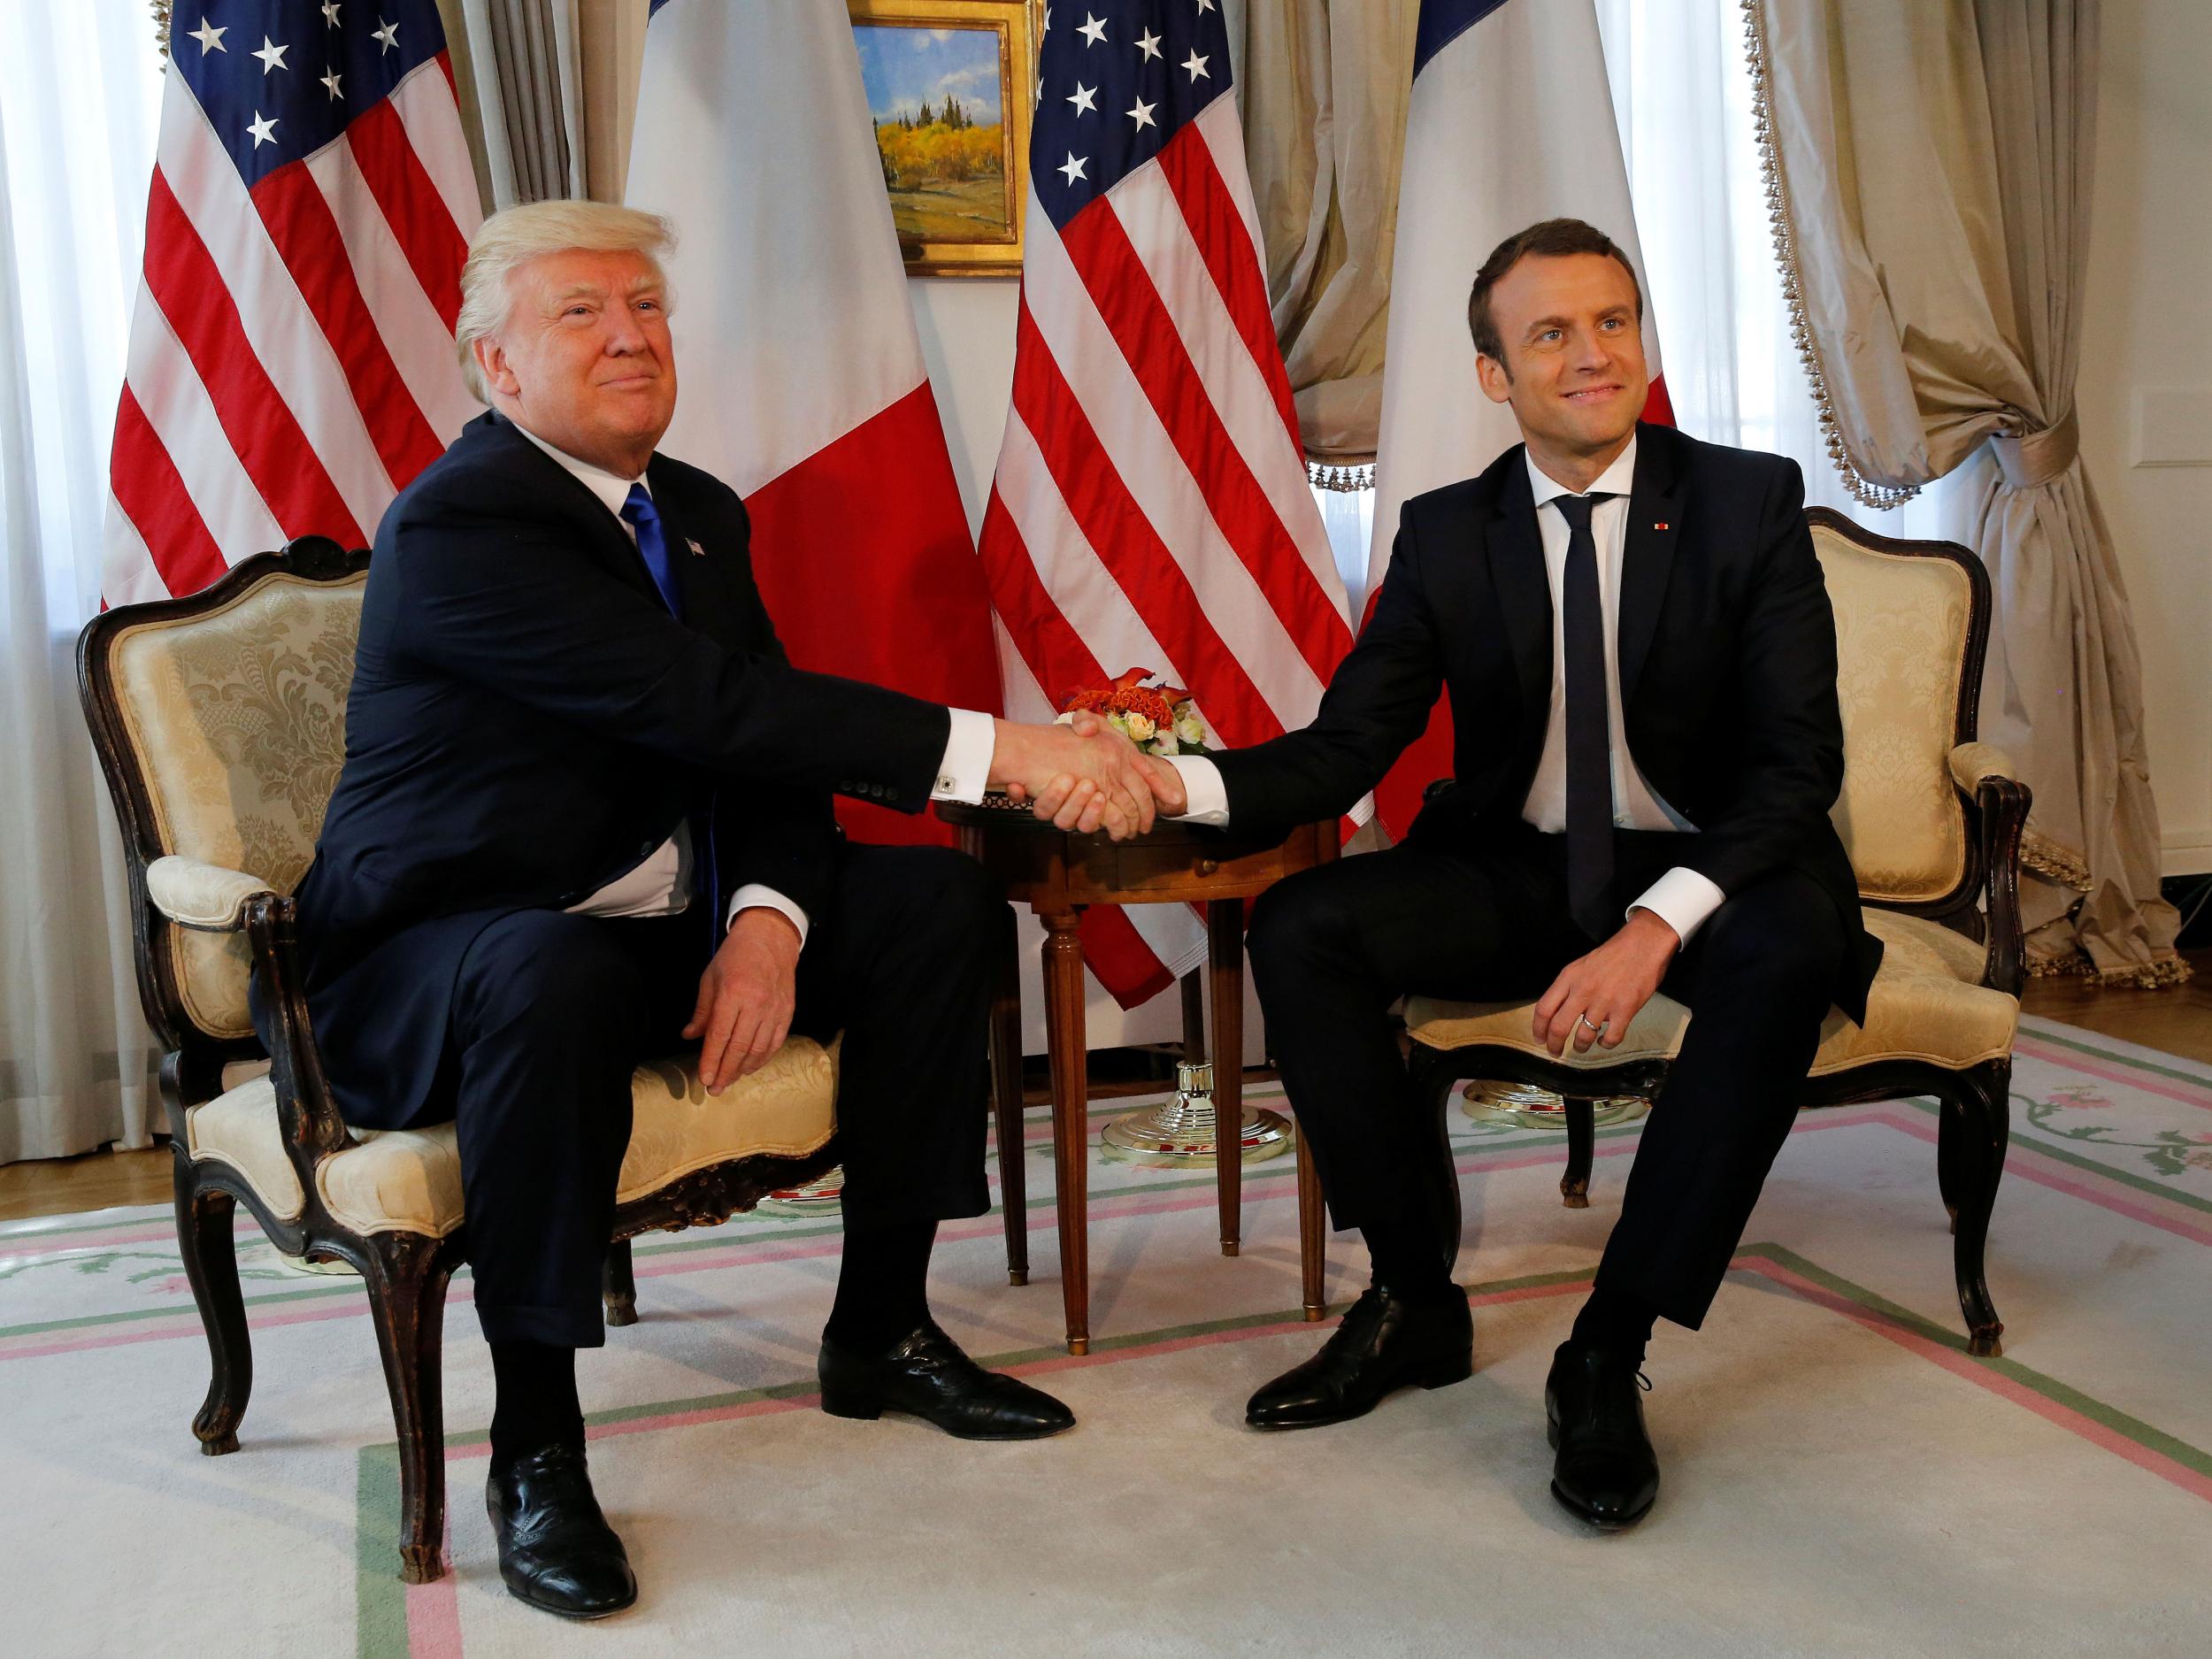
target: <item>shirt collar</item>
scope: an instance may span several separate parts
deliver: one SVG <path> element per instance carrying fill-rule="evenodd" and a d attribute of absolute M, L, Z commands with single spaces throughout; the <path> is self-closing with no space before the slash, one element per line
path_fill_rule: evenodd
<path fill-rule="evenodd" d="M 1596 479 L 1584 494 L 1604 494 L 1624 497 L 1632 494 L 1639 437 L 1632 433 L 1628 443 L 1613 463 Z M 1578 493 L 1546 475 L 1525 448 L 1524 455 L 1536 507 L 1560 496 L 1572 495 Z"/>
<path fill-rule="evenodd" d="M 515 421 L 516 429 L 584 485 L 612 513 L 618 517 L 634 485 L 646 487 L 649 498 L 651 492 L 642 476 L 634 480 L 625 480 L 609 471 L 570 455 Z"/>

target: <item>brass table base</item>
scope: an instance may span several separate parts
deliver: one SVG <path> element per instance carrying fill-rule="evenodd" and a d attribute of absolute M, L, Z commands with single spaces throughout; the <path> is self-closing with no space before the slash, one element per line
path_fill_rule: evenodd
<path fill-rule="evenodd" d="M 1511 1125 L 1527 1129 L 1565 1130 L 1564 1101 L 1554 1092 L 1516 1083 L 1480 1079 L 1469 1082 L 1463 1090 L 1464 1115 L 1477 1122 Z M 1639 1096 L 1594 1096 L 1594 1123 L 1600 1127 L 1632 1121 L 1648 1112 L 1649 1102 Z"/>
<path fill-rule="evenodd" d="M 820 1217 L 836 1215 L 841 1212 L 841 1194 L 844 1180 L 841 1166 L 837 1165 L 812 1181 L 790 1188 L 775 1190 L 761 1199 L 756 1207 L 758 1213 L 792 1217 Z"/>
<path fill-rule="evenodd" d="M 1203 1060 L 1187 1060 L 1177 1066 L 1178 1093 L 1159 1104 L 1112 1119 L 1102 1133 L 1102 1152 L 1109 1157 L 1153 1167 L 1191 1168 L 1214 1166 L 1220 1149 L 1214 1091 L 1214 1067 Z M 1289 1149 L 1293 1134 L 1288 1122 L 1279 1113 L 1239 1106 L 1240 1163 L 1253 1164 L 1278 1156 Z"/>
<path fill-rule="evenodd" d="M 1125 1115 L 1109 1123 L 1101 1134 L 1103 1156 L 1114 1160 L 1177 1168 L 1210 1168 L 1217 1156 L 1217 1127 L 1210 1102 L 1202 1112 L 1183 1110 L 1179 1102 L 1172 1099 L 1157 1106 Z M 1277 1112 L 1248 1107 L 1242 1110 L 1241 1162 L 1248 1165 L 1278 1157 L 1291 1149 L 1294 1135 L 1289 1122 Z"/>

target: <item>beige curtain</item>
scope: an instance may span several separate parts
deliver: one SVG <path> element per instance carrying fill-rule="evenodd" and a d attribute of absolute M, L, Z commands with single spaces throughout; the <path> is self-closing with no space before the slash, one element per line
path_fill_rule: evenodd
<path fill-rule="evenodd" d="M 493 208 L 565 196 L 619 202 L 623 193 L 649 0 L 437 0 L 453 58 L 462 111 L 484 200 Z"/>
<path fill-rule="evenodd" d="M 1417 0 L 1253 0 L 1229 12 L 1247 156 L 1263 237 L 1269 291 L 1308 455 L 1317 461 L 1358 464 L 1373 459 L 1379 420 L 1401 154 L 1411 75 Z"/>
<path fill-rule="evenodd" d="M 2158 895 L 2159 832 L 2142 742 L 2140 667 L 2127 601 L 2111 541 L 2078 453 L 2075 407 L 2095 99 L 2098 0 L 1745 0 L 1778 248 L 1803 354 L 1838 467 L 1859 500 L 1884 507 L 1963 465 L 1972 502 L 1970 541 L 1989 570 L 1995 595 L 1995 635 L 1981 705 L 1982 735 L 2011 751 L 2034 793 L 2024 897 L 2032 968 L 2153 984 L 2187 977 L 2172 947 L 2178 917 Z"/>

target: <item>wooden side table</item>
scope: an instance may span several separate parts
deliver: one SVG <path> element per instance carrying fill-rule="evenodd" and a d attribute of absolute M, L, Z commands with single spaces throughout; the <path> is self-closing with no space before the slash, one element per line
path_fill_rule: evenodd
<path fill-rule="evenodd" d="M 1082 1356 L 1088 1348 L 1087 1190 L 1087 1088 L 1081 911 L 1090 905 L 1198 902 L 1208 905 L 1209 985 L 1213 1012 L 1217 1121 L 1228 1127 L 1231 1154 L 1216 1156 L 1221 1248 L 1230 1256 L 1240 1249 L 1241 1160 L 1233 1151 L 1241 1120 L 1244 903 L 1285 876 L 1337 857 L 1337 824 L 1302 825 L 1284 836 L 1255 835 L 1161 821 L 1151 833 L 1118 843 L 1102 835 L 1064 833 L 1010 802 L 991 799 L 978 806 L 939 802 L 935 811 L 957 829 L 962 848 L 999 879 L 1010 901 L 1029 905 L 1048 930 L 1042 957 L 1051 1085 L 1058 1226 L 1069 1352 Z M 1008 954 L 992 1018 L 993 1077 L 1011 1283 L 1026 1283 L 1025 1186 L 1021 1167 L 1020 1018 L 1018 949 Z M 1318 1179 L 1300 1150 L 1302 1260 L 1319 1263 L 1321 1232 Z"/>

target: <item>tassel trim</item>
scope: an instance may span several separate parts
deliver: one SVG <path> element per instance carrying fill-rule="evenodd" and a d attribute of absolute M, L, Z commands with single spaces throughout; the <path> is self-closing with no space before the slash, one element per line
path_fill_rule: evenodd
<path fill-rule="evenodd" d="M 1866 507 L 1888 511 L 1919 495 L 1918 486 L 1883 486 L 1863 476 L 1847 450 L 1804 296 L 1784 168 L 1773 127 L 1771 84 L 1761 0 L 1740 0 L 1747 58 L 1753 77 L 1753 113 L 1770 228 L 1790 324 L 1790 332 L 1816 403 L 1827 454 L 1851 496 Z"/>
<path fill-rule="evenodd" d="M 2085 859 L 2068 847 L 2037 832 L 2031 826 L 2023 832 L 2020 851 L 2021 866 L 2037 876 L 2073 891 L 2085 894 L 2091 892 L 2094 884 Z"/>
<path fill-rule="evenodd" d="M 1333 492 L 1350 494 L 1373 489 L 1375 486 L 1375 466 L 1373 463 L 1338 463 L 1310 460 L 1306 464 L 1310 483 L 1316 488 Z"/>

